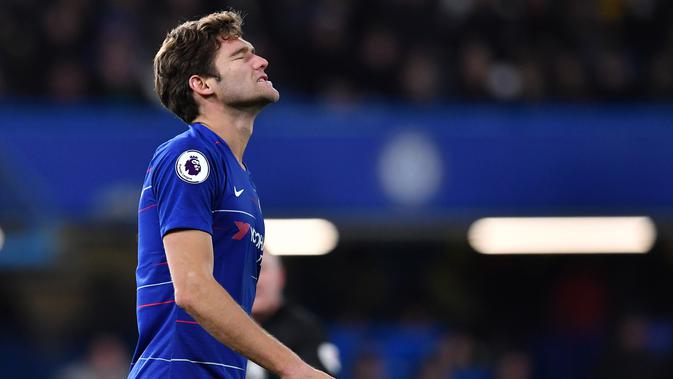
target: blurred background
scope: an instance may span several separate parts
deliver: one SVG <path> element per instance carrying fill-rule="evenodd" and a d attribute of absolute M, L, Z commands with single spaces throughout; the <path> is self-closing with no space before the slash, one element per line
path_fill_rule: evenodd
<path fill-rule="evenodd" d="M 233 6 L 246 14 L 245 36 L 270 63 L 267 71 L 282 99 L 261 114 L 246 154 L 267 218 L 322 218 L 336 225 L 339 239 L 327 255 L 286 257 L 288 299 L 309 309 L 321 319 L 341 354 L 341 378 L 497 379 L 562 378 L 669 378 L 673 376 L 673 176 L 673 2 L 664 0 L 271 0 L 226 2 L 201 0 L 2 0 L 0 6 L 0 361 L 5 378 L 125 378 L 136 337 L 135 308 L 136 221 L 138 200 L 146 167 L 156 147 L 186 127 L 159 106 L 152 91 L 152 58 L 168 30 L 183 21 Z M 623 255 L 619 243 L 600 254 L 528 254 L 485 254 L 469 235 L 482 217 L 645 216 L 645 243 Z M 600 239 L 615 241 L 630 230 Z"/>

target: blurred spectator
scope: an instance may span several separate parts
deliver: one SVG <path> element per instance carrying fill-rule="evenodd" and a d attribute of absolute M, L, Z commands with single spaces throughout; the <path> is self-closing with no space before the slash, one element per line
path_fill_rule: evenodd
<path fill-rule="evenodd" d="M 486 88 L 489 72 L 489 68 L 491 64 L 491 51 L 485 44 L 478 42 L 471 42 L 464 47 L 460 54 L 460 68 L 458 76 L 461 82 L 461 86 L 460 90 L 463 96 L 470 98 L 482 98 L 486 96 Z"/>
<path fill-rule="evenodd" d="M 48 93 L 53 100 L 59 102 L 84 101 L 89 87 L 88 79 L 85 73 L 85 68 L 76 61 L 69 60 L 67 61 L 58 61 L 48 68 L 47 75 L 47 87 Z"/>
<path fill-rule="evenodd" d="M 359 80 L 371 83 L 369 92 L 391 92 L 395 91 L 395 84 L 394 79 L 399 68 L 401 57 L 401 51 L 400 42 L 394 31 L 383 26 L 375 26 L 370 27 L 365 31 L 360 43 L 359 52 L 359 63 L 363 72 L 358 76 Z"/>
<path fill-rule="evenodd" d="M 314 49 L 319 53 L 335 56 L 344 52 L 345 46 L 348 41 L 348 21 L 349 5 L 347 1 L 331 0 L 324 0 L 317 3 L 313 9 L 309 24 L 309 33 Z"/>
<path fill-rule="evenodd" d="M 411 52 L 407 61 L 402 71 L 400 80 L 401 82 L 402 92 L 406 94 L 407 99 L 413 102 L 430 102 L 438 98 L 443 86 L 443 80 L 438 60 L 426 51 L 422 50 L 416 50 Z"/>
<path fill-rule="evenodd" d="M 102 92 L 107 97 L 118 99 L 124 99 L 137 100 L 141 98 L 143 93 L 141 83 L 141 78 L 137 75 L 138 71 L 138 65 L 133 44 L 133 36 L 115 27 L 111 27 L 111 29 L 105 32 L 101 37 L 97 54 L 97 82 Z"/>
<path fill-rule="evenodd" d="M 553 60 L 553 82 L 555 85 L 555 89 L 558 97 L 566 99 L 580 99 L 586 97 L 589 89 L 587 82 L 587 74 L 585 68 L 577 55 L 572 52 L 561 51 L 557 53 Z"/>
<path fill-rule="evenodd" d="M 606 98 L 625 98 L 632 97 L 632 70 L 627 60 L 622 51 L 618 50 L 601 51 L 598 55 L 597 64 L 595 68 L 595 75 L 597 82 L 599 92 Z"/>
<path fill-rule="evenodd" d="M 285 272 L 280 257 L 264 252 L 257 288 L 257 292 L 252 311 L 254 319 L 258 322 L 271 334 L 297 354 L 307 363 L 314 367 L 336 376 L 340 369 L 339 355 L 336 346 L 329 342 L 325 331 L 316 318 L 306 310 L 299 306 L 286 303 L 283 293 L 286 279 Z M 253 379 L 265 379 L 278 378 L 252 362 L 249 362 L 247 377 Z"/>
<path fill-rule="evenodd" d="M 73 54 L 77 54 L 85 45 L 88 42 L 86 32 L 85 23 L 90 20 L 90 16 L 87 12 L 87 2 L 75 0 L 61 0 L 53 3 L 46 7 L 42 16 L 43 26 L 42 30 L 48 47 L 52 52 L 60 52 L 67 51 Z"/>

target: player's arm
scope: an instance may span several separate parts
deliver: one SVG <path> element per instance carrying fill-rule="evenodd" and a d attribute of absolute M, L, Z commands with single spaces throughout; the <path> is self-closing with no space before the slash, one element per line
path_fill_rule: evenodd
<path fill-rule="evenodd" d="M 301 378 L 332 378 L 326 374 L 314 369 L 302 361 L 299 357 L 256 324 L 213 277 L 213 265 L 214 261 L 211 236 L 205 232 L 197 230 L 178 230 L 166 234 L 163 239 L 168 263 L 175 291 L 175 302 L 188 313 L 205 329 L 219 341 L 234 350 L 244 355 L 253 361 L 286 379 Z"/>

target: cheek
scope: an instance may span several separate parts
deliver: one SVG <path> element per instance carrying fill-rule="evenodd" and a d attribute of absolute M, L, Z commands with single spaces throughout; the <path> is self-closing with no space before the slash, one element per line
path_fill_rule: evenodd
<path fill-rule="evenodd" d="M 239 73 L 232 71 L 226 73 L 222 73 L 222 80 L 219 87 L 223 94 L 224 95 L 234 95 L 249 88 L 249 80 L 246 80 L 246 77 Z"/>
<path fill-rule="evenodd" d="M 228 65 L 220 70 L 220 74 L 223 79 L 229 81 L 229 82 L 236 81 L 240 78 L 242 74 L 242 70 L 240 66 L 238 64 L 234 63 L 235 64 Z"/>

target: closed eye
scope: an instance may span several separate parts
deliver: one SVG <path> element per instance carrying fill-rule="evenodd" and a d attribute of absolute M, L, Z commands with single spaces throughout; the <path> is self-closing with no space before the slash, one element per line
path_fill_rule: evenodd
<path fill-rule="evenodd" d="M 254 48 L 250 48 L 249 46 L 244 46 L 237 50 L 233 53 L 230 55 L 234 58 L 231 60 L 243 59 L 247 57 L 248 56 L 254 55 L 255 52 Z"/>

